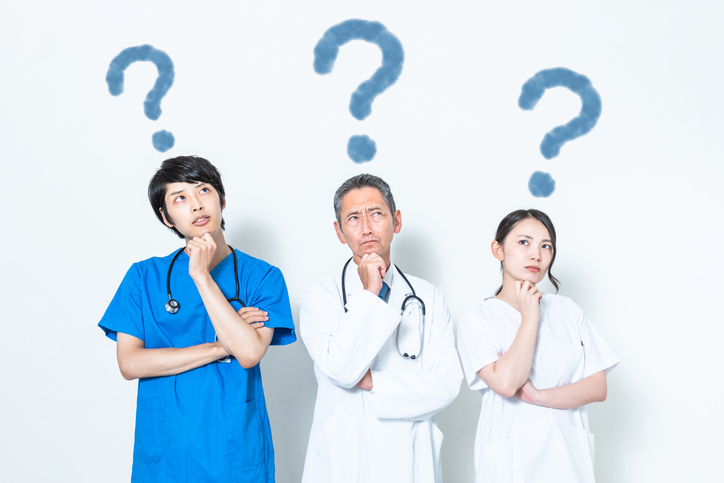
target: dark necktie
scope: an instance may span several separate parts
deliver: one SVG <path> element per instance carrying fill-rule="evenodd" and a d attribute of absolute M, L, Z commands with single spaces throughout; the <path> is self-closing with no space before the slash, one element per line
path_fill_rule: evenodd
<path fill-rule="evenodd" d="M 386 297 L 389 290 L 389 286 L 384 282 L 383 281 L 378 297 L 382 300 L 386 302 Z"/>

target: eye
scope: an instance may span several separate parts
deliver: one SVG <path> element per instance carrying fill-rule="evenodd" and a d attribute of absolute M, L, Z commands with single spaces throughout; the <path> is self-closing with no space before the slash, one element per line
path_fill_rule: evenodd
<path fill-rule="evenodd" d="M 351 226 L 356 226 L 359 222 L 359 218 L 356 216 L 350 216 L 347 220 L 347 224 Z"/>
<path fill-rule="evenodd" d="M 552 246 L 553 245 L 545 243 L 547 244 L 543 244 L 543 248 L 548 250 L 552 250 Z"/>
<path fill-rule="evenodd" d="M 210 189 L 208 187 L 205 187 L 201 188 L 199 192 L 201 193 L 205 193 L 210 192 Z"/>
<path fill-rule="evenodd" d="M 522 239 L 523 240 L 519 240 L 519 244 L 527 246 L 528 244 L 529 246 L 529 244 L 528 240 Z"/>
<path fill-rule="evenodd" d="M 186 200 L 184 199 L 186 198 L 182 195 L 178 195 L 174 200 L 174 202 L 178 202 Z"/>

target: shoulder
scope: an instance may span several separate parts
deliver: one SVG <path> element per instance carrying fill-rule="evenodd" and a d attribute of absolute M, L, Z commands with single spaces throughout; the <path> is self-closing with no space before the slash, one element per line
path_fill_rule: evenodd
<path fill-rule="evenodd" d="M 572 312 L 577 313 L 582 312 L 582 309 L 569 297 L 557 294 L 544 293 L 543 298 L 541 303 L 544 304 L 544 308 L 550 310 L 557 310 L 565 312 Z"/>
<path fill-rule="evenodd" d="M 248 274 L 248 275 L 261 278 L 271 274 L 277 277 L 283 277 L 280 269 L 263 260 L 254 257 L 237 249 L 234 249 L 238 262 L 239 268 L 238 267 L 239 272 Z"/>
<path fill-rule="evenodd" d="M 302 296 L 302 299 L 307 299 L 321 297 L 328 295 L 335 295 L 340 293 L 340 275 L 333 275 L 335 276 L 328 277 L 324 279 L 318 280 L 312 283 L 307 287 Z"/>
<path fill-rule="evenodd" d="M 409 273 L 401 271 L 395 264 L 395 279 L 394 284 L 400 282 L 404 285 L 406 285 L 405 278 L 409 281 L 409 283 L 414 289 L 417 294 L 420 295 L 424 294 L 425 298 L 431 296 L 435 298 L 444 300 L 444 297 L 441 291 L 433 284 L 426 280 Z"/>
<path fill-rule="evenodd" d="M 144 277 L 148 272 L 162 270 L 167 270 L 173 258 L 179 250 L 175 250 L 174 252 L 162 257 L 153 257 L 133 263 L 127 272 L 127 276 L 135 276 Z"/>
<path fill-rule="evenodd" d="M 465 312 L 459 320 L 457 324 L 457 334 L 460 339 L 476 340 L 481 337 L 488 337 L 492 334 L 496 334 L 495 324 L 496 318 L 492 311 L 495 310 L 494 306 L 497 302 L 492 297 L 483 300 Z"/>
<path fill-rule="evenodd" d="M 404 274 L 413 286 L 414 287 L 423 287 L 427 290 L 438 290 L 435 286 L 426 280 L 424 280 L 419 277 L 406 273 Z M 403 271 L 396 267 L 398 276 Z"/>
<path fill-rule="evenodd" d="M 249 268 L 262 270 L 266 271 L 275 267 L 267 262 L 263 260 L 254 257 L 248 254 L 237 249 L 233 249 L 236 255 L 240 266 L 244 266 Z"/>
<path fill-rule="evenodd" d="M 481 324 L 490 318 L 491 305 L 495 304 L 494 297 L 490 297 L 481 301 L 465 312 L 459 320 L 458 326 L 473 326 Z"/>

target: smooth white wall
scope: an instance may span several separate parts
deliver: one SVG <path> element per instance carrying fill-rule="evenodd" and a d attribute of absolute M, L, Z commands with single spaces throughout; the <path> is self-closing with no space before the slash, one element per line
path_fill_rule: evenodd
<path fill-rule="evenodd" d="M 174 251 L 180 241 L 158 223 L 146 202 L 146 183 L 163 159 L 182 154 L 201 154 L 221 168 L 227 189 L 227 240 L 234 246 L 279 266 L 285 274 L 296 318 L 304 287 L 341 269 L 349 251 L 333 235 L 331 200 L 337 185 L 354 174 L 371 171 L 389 181 L 403 215 L 403 229 L 392 245 L 395 262 L 405 271 L 433 281 L 445 294 L 454 319 L 493 291 L 499 282 L 498 266 L 487 249 L 499 220 L 511 210 L 531 206 L 546 211 L 556 223 L 560 244 L 554 273 L 563 282 L 561 293 L 576 299 L 623 362 L 609 377 L 609 400 L 590 406 L 598 482 L 707 481 L 716 473 L 722 441 L 706 436 L 724 428 L 719 402 L 724 394 L 713 374 L 722 335 L 722 213 L 724 62 L 721 57 L 723 8 L 715 1 L 580 2 L 555 0 L 510 2 L 316 1 L 299 2 L 73 1 L 14 3 L 0 8 L 0 146 L 5 207 L 0 254 L 0 410 L 0 481 L 122 482 L 130 479 L 136 385 L 120 378 L 113 345 L 96 325 L 131 262 Z M 262 365 L 277 454 L 277 482 L 300 480 L 316 389 L 311 361 L 302 342 L 270 350 Z M 359 40 L 342 48 L 333 72 L 321 77 L 312 70 L 313 47 L 327 29 L 351 17 L 379 21 L 401 40 L 406 56 L 401 78 L 374 102 L 370 118 L 357 122 L 348 111 L 350 93 L 380 65 L 380 49 Z M 603 113 L 591 133 L 566 144 L 557 158 L 545 160 L 537 148 L 545 133 L 578 115 L 579 97 L 563 88 L 548 90 L 533 112 L 517 107 L 521 86 L 539 70 L 564 66 L 588 77 L 602 98 Z M 463 387 L 457 400 L 438 417 L 446 439 L 443 450 L 445 481 L 472 482 L 472 451 L 481 396 Z M 110 62 L 124 48 L 144 44 L 165 51 L 174 62 L 176 77 L 156 122 L 145 118 L 141 104 L 157 75 L 151 63 L 136 63 L 126 71 L 125 93 L 112 97 L 104 79 Z M 346 142 L 352 134 L 368 134 L 377 142 L 378 154 L 369 164 L 356 165 L 346 156 Z M 550 198 L 533 198 L 526 185 L 535 170 L 550 171 L 558 185 Z M 152 148 L 150 135 L 161 128 L 174 132 L 177 146 L 163 155 Z"/>

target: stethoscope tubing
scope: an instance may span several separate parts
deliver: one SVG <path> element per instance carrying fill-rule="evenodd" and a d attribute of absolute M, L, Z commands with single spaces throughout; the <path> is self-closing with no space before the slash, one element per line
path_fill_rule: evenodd
<path fill-rule="evenodd" d="M 180 309 L 180 303 L 172 297 L 170 281 L 173 267 L 178 257 L 186 249 L 183 247 L 177 251 L 172 260 L 167 273 L 166 287 L 169 300 L 165 305 L 165 309 L 171 314 L 176 314 Z M 247 307 L 239 297 L 240 293 L 240 285 L 238 269 L 238 260 L 234 249 L 229 245 L 227 245 L 231 251 L 233 256 L 234 264 L 235 288 L 236 288 L 235 297 L 226 299 L 229 302 L 237 301 L 243 307 Z M 230 363 L 232 356 L 230 355 L 216 361 L 219 362 Z M 218 341 L 218 337 L 215 333 L 215 341 Z"/>
<path fill-rule="evenodd" d="M 397 266 L 393 264 L 412 292 L 412 294 L 406 296 L 402 303 L 400 311 L 402 316 L 404 316 L 404 312 L 408 301 L 413 300 L 417 301 L 421 305 L 422 314 L 420 336 L 420 349 L 417 355 L 411 355 L 405 352 L 400 351 L 399 344 L 399 335 L 400 325 L 398 325 L 396 332 L 396 343 L 398 354 L 402 357 L 406 359 L 408 358 L 412 360 L 419 359 L 422 353 L 423 348 L 426 316 L 426 310 L 424 302 L 421 298 L 417 296 L 414 288 L 402 271 Z M 345 280 L 347 267 L 353 259 L 352 256 L 344 265 L 341 277 L 341 285 L 344 310 L 347 314 L 348 310 L 346 307 L 347 302 L 346 285 Z"/>

